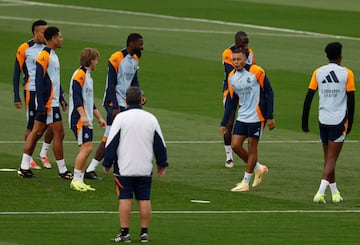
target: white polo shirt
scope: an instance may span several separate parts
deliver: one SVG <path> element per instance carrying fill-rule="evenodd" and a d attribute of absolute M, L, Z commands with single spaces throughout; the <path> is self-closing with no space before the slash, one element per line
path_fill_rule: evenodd
<path fill-rule="evenodd" d="M 118 114 L 115 118 L 111 127 L 109 135 L 107 139 L 103 166 L 110 168 L 114 162 L 114 174 L 124 176 L 151 176 L 153 167 L 152 162 L 155 155 L 156 163 L 159 167 L 168 167 L 167 158 L 166 145 L 158 121 L 155 116 L 148 112 L 142 110 L 140 106 L 134 106 L 136 107 L 131 107 L 127 110 Z"/>

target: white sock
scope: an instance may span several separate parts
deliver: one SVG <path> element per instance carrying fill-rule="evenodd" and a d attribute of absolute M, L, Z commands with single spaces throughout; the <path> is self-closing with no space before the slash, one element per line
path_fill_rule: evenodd
<path fill-rule="evenodd" d="M 226 161 L 231 160 L 233 159 L 232 152 L 232 150 L 231 145 L 224 145 L 226 156 Z"/>
<path fill-rule="evenodd" d="M 95 171 L 95 170 L 99 163 L 99 161 L 95 159 L 92 159 L 92 160 L 87 169 L 86 168 L 86 172 L 88 172 Z"/>
<path fill-rule="evenodd" d="M 51 145 L 52 144 L 50 144 L 43 142 L 41 150 L 39 154 L 40 157 L 44 157 L 46 156 L 49 149 Z"/>
<path fill-rule="evenodd" d="M 83 182 L 84 176 L 84 172 L 81 171 L 83 170 L 79 170 L 74 168 L 74 174 L 72 182 L 73 180 L 74 182 L 77 181 Z"/>
<path fill-rule="evenodd" d="M 256 162 L 256 164 L 254 168 L 254 171 L 261 169 L 262 166 L 263 168 L 263 165 L 258 162 Z"/>
<path fill-rule="evenodd" d="M 319 190 L 318 188 L 318 193 L 323 194 L 325 193 L 326 189 L 329 184 L 329 182 L 327 180 L 323 179 L 322 178 L 320 185 Z"/>
<path fill-rule="evenodd" d="M 32 156 L 31 156 L 27 154 L 23 153 L 21 164 L 20 168 L 25 170 L 29 170 L 30 168 L 30 161 L 32 160 Z"/>
<path fill-rule="evenodd" d="M 66 172 L 67 171 L 67 167 L 66 167 L 64 159 L 60 159 L 62 160 L 56 160 L 56 161 L 58 168 L 59 173 L 61 173 L 61 174 Z"/>
<path fill-rule="evenodd" d="M 250 181 L 253 173 L 250 173 L 246 172 L 245 171 L 244 176 L 242 180 L 242 182 L 244 182 L 248 184 Z"/>
<path fill-rule="evenodd" d="M 332 194 L 337 194 L 339 192 L 337 188 L 336 182 L 332 183 L 330 183 L 329 186 Z"/>

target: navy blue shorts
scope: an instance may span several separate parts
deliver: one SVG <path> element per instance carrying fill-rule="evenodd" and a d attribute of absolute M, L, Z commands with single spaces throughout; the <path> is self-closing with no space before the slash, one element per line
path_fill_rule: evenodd
<path fill-rule="evenodd" d="M 117 194 L 119 199 L 133 199 L 134 195 L 136 200 L 150 200 L 150 194 L 152 181 L 152 177 L 150 176 L 141 176 L 137 177 L 129 176 L 114 176 L 115 181 L 116 185 Z"/>
<path fill-rule="evenodd" d="M 105 109 L 107 114 L 106 118 L 107 124 L 108 125 L 112 125 L 112 123 L 114 119 L 113 112 L 113 108 L 110 106 L 104 106 Z M 120 111 L 124 111 L 125 109 L 125 107 L 120 106 Z"/>
<path fill-rule="evenodd" d="M 78 144 L 80 146 L 85 143 L 88 142 L 92 142 L 93 140 L 93 130 L 88 127 L 83 127 L 79 128 L 75 125 L 72 125 L 71 128 L 74 134 Z"/>
<path fill-rule="evenodd" d="M 60 108 L 58 107 L 53 107 L 44 115 L 39 115 L 37 112 L 35 119 L 36 120 L 46 124 L 46 125 L 54 123 L 60 121 L 62 121 L 62 117 L 61 115 Z"/>
<path fill-rule="evenodd" d="M 30 91 L 24 90 L 24 95 L 26 107 L 27 125 L 27 129 L 32 130 L 34 125 L 34 122 L 36 114 L 36 92 L 34 91 Z"/>
<path fill-rule="evenodd" d="M 346 134 L 346 120 L 345 118 L 342 122 L 337 125 L 329 125 L 321 124 L 319 121 L 320 136 L 322 143 L 326 145 L 328 144 L 328 141 L 339 142 L 344 142 Z"/>
<path fill-rule="evenodd" d="M 262 123 L 260 122 L 252 123 L 248 123 L 242 122 L 237 120 L 234 127 L 233 132 L 234 135 L 242 135 L 244 136 L 253 138 L 258 139 L 261 137 L 262 133 Z"/>

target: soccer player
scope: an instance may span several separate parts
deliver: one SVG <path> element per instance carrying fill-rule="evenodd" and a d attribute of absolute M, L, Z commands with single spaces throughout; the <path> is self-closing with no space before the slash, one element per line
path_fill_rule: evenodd
<path fill-rule="evenodd" d="M 230 72 L 234 69 L 232 59 L 232 54 L 235 49 L 242 49 L 246 51 L 247 57 L 246 64 L 249 66 L 255 64 L 255 59 L 253 50 L 248 46 L 249 42 L 249 38 L 246 32 L 240 31 L 235 34 L 235 44 L 224 50 L 222 54 L 222 61 L 224 68 L 225 76 L 223 84 L 223 103 L 225 107 L 228 102 L 228 76 Z M 226 133 L 223 135 L 225 152 L 226 154 L 226 158 L 225 167 L 230 168 L 234 167 L 233 158 L 231 144 L 232 133 L 235 117 L 235 110 L 230 116 L 228 121 L 226 125 L 227 129 Z M 246 159 L 242 159 L 245 161 L 246 163 Z"/>
<path fill-rule="evenodd" d="M 151 192 L 152 173 L 153 167 L 152 160 L 155 155 L 157 167 L 158 176 L 164 176 L 168 167 L 166 146 L 161 130 L 160 126 L 155 116 L 141 109 L 142 99 L 142 90 L 138 87 L 130 87 L 126 93 L 127 110 L 118 114 L 115 118 L 112 125 L 106 145 L 105 155 L 103 163 L 103 170 L 107 175 L 111 167 L 114 163 L 114 175 L 119 201 L 119 216 L 121 229 L 119 235 L 112 240 L 116 242 L 131 242 L 129 229 L 133 195 L 137 201 L 140 215 L 140 226 L 141 224 L 140 239 L 141 242 L 149 242 L 148 229 L 150 221 L 151 211 L 150 190 Z"/>
<path fill-rule="evenodd" d="M 124 111 L 127 105 L 125 99 L 126 90 L 131 86 L 140 86 L 137 75 L 137 71 L 139 67 L 138 63 L 142 53 L 144 42 L 143 37 L 137 33 L 131 33 L 127 39 L 127 47 L 112 54 L 108 61 L 108 70 L 103 105 L 107 112 L 107 126 L 103 137 L 98 147 L 94 157 L 86 170 L 85 178 L 92 179 L 99 179 L 95 171 L 96 168 L 104 156 L 105 144 L 114 117 L 122 111 Z M 146 99 L 143 95 L 142 100 L 142 104 L 146 104 Z"/>
<path fill-rule="evenodd" d="M 91 76 L 91 71 L 94 70 L 98 62 L 99 53 L 98 50 L 91 48 L 86 48 L 81 51 L 80 58 L 80 67 L 74 72 L 70 81 L 69 104 L 69 125 L 73 132 L 80 148 L 78 155 L 76 156 L 74 168 L 74 177 L 70 184 L 70 188 L 77 191 L 84 192 L 89 190 L 94 191 L 96 190 L 90 186 L 84 183 L 84 175 L 86 167 L 86 161 L 92 150 L 93 130 L 93 116 L 95 116 L 100 126 L 105 129 L 106 127 L 106 122 L 101 115 L 100 111 L 96 107 L 94 102 L 93 87 L 93 80 Z"/>
<path fill-rule="evenodd" d="M 337 188 L 335 177 L 335 171 L 336 163 L 342 148 L 346 135 L 350 133 L 353 123 L 355 103 L 355 89 L 354 76 L 353 72 L 349 69 L 340 65 L 342 60 L 342 44 L 338 42 L 331 42 L 325 48 L 325 52 L 329 61 L 329 63 L 318 68 L 313 72 L 312 76 L 304 102 L 302 118 L 302 130 L 309 133 L 308 121 L 309 113 L 313 97 L 316 91 L 319 90 L 319 111 L 318 116 L 320 132 L 320 137 L 322 142 L 324 159 L 324 165 L 322 177 L 319 188 L 313 199 L 314 203 L 326 203 L 325 196 L 325 191 L 329 185 L 332 195 L 332 201 L 336 203 L 343 201 L 343 198 Z"/>
<path fill-rule="evenodd" d="M 27 125 L 25 133 L 25 140 L 26 140 L 34 125 L 34 121 L 36 113 L 36 106 L 35 97 L 36 89 L 35 82 L 36 60 L 37 57 L 41 51 L 45 46 L 44 32 L 47 27 L 47 22 L 44 20 L 38 20 L 32 23 L 32 27 L 33 39 L 30 40 L 20 45 L 17 50 L 13 78 L 14 106 L 19 109 L 22 107 L 19 90 L 20 76 L 22 71 L 24 78 L 24 96 L 26 109 Z M 51 165 L 47 156 L 47 152 L 50 146 L 53 136 L 51 130 L 47 130 L 44 137 L 44 141 L 38 158 L 42 163 L 44 168 L 50 169 Z M 30 160 L 30 168 L 37 169 L 42 169 L 33 159 Z"/>
<path fill-rule="evenodd" d="M 258 70 L 251 72 L 245 69 L 247 57 L 245 49 L 237 49 L 233 51 L 232 58 L 234 69 L 229 75 L 228 79 L 229 99 L 229 103 L 226 104 L 223 118 L 221 122 L 220 131 L 224 135 L 228 130 L 226 126 L 230 116 L 236 110 L 239 104 L 238 115 L 233 132 L 231 145 L 233 150 L 242 158 L 246 158 L 247 162 L 246 169 L 242 181 L 230 190 L 236 192 L 242 192 L 249 191 L 249 183 L 254 171 L 255 177 L 252 186 L 254 188 L 260 185 L 267 170 L 266 166 L 262 165 L 257 162 L 258 158 L 258 142 L 260 138 L 266 121 L 270 130 L 275 129 L 275 122 L 273 116 L 273 103 L 274 95 L 269 81 L 262 68 L 256 65 L 252 65 L 249 70 Z M 248 147 L 247 151 L 243 148 L 243 144 L 246 138 L 248 139 Z"/>
<path fill-rule="evenodd" d="M 60 31 L 57 27 L 49 27 L 45 30 L 44 34 L 46 41 L 46 45 L 40 53 L 36 60 L 36 71 L 35 76 L 37 107 L 37 111 L 33 128 L 26 140 L 20 168 L 18 170 L 18 175 L 22 177 L 29 178 L 34 177 L 29 165 L 37 142 L 44 133 L 47 127 L 53 132 L 53 150 L 57 165 L 60 177 L 66 179 L 72 179 L 73 177 L 72 173 L 67 168 L 63 156 L 63 144 L 64 132 L 61 114 L 59 109 L 61 89 L 60 88 L 60 66 L 58 58 L 55 52 L 56 49 L 61 48 L 63 40 L 63 37 Z"/>

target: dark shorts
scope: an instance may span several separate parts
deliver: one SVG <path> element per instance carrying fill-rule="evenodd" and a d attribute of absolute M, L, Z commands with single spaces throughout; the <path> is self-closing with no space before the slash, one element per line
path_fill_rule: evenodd
<path fill-rule="evenodd" d="M 112 123 L 114 119 L 113 112 L 113 108 L 110 106 L 104 106 L 105 109 L 107 114 L 106 121 L 107 121 L 107 125 L 112 125 Z M 120 111 L 124 111 L 125 109 L 124 107 L 120 107 Z"/>
<path fill-rule="evenodd" d="M 27 126 L 27 129 L 33 130 L 34 122 L 36 114 L 36 92 L 34 91 L 30 91 L 24 90 L 24 95 L 26 107 Z"/>
<path fill-rule="evenodd" d="M 234 135 L 242 135 L 244 136 L 253 138 L 258 139 L 261 137 L 262 133 L 262 123 L 260 122 L 252 123 L 248 123 L 242 122 L 237 120 L 234 127 L 233 132 Z"/>
<path fill-rule="evenodd" d="M 93 140 L 93 130 L 88 127 L 83 127 L 79 128 L 75 125 L 72 125 L 71 128 L 74 134 L 78 144 L 80 146 L 85 143 L 88 142 L 92 142 Z"/>
<path fill-rule="evenodd" d="M 133 199 L 134 195 L 136 200 L 150 200 L 150 192 L 151 188 L 152 178 L 151 176 L 141 176 L 137 177 L 127 176 L 114 176 L 115 181 L 116 185 L 117 194 L 119 199 Z"/>
<path fill-rule="evenodd" d="M 322 143 L 326 145 L 328 144 L 328 141 L 339 142 L 344 142 L 346 134 L 346 120 L 345 118 L 342 122 L 337 125 L 329 125 L 321 124 L 319 121 L 320 136 Z"/>
<path fill-rule="evenodd" d="M 44 115 L 39 115 L 37 112 L 35 119 L 36 120 L 46 124 L 46 125 L 54 123 L 62 120 L 60 109 L 59 107 L 52 107 L 49 112 L 48 112 Z"/>

